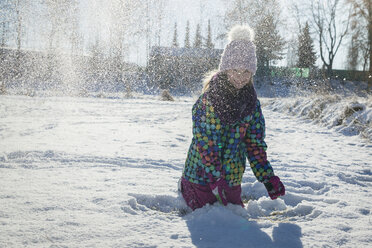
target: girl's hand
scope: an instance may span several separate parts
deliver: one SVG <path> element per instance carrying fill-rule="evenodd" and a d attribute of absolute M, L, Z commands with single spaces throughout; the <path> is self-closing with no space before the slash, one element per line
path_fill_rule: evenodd
<path fill-rule="evenodd" d="M 219 178 L 216 182 L 212 183 L 210 183 L 210 188 L 215 196 L 216 196 L 217 200 L 221 203 L 226 206 L 228 202 L 227 203 L 226 197 L 224 191 L 225 188 L 228 187 L 228 186 L 225 180 L 221 178 Z"/>
<path fill-rule="evenodd" d="M 264 184 L 267 190 L 269 195 L 272 200 L 276 199 L 281 196 L 285 195 L 285 188 L 279 177 L 275 176 L 274 176 L 270 178 L 269 182 Z"/>

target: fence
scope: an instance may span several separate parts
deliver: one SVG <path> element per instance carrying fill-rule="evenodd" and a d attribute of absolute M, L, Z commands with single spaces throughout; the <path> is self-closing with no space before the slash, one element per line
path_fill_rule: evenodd
<path fill-rule="evenodd" d="M 325 77 L 326 72 L 320 69 L 316 68 L 297 68 L 277 67 L 269 67 L 268 72 L 271 77 L 281 77 L 300 78 L 304 78 L 321 79 Z M 332 78 L 337 78 L 342 80 L 355 81 L 368 81 L 369 73 L 368 71 L 341 70 L 332 70 Z"/>

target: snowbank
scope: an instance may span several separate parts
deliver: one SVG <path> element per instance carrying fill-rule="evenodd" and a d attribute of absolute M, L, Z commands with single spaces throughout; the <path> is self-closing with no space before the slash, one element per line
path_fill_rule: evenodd
<path fill-rule="evenodd" d="M 361 97 L 351 96 L 347 97 L 338 95 L 314 95 L 316 94 L 306 97 L 300 97 L 265 99 L 264 105 L 269 109 L 286 113 L 294 116 L 312 120 L 315 124 L 319 124 L 328 128 L 336 130 L 347 136 L 358 135 L 372 142 L 372 96 L 366 97 Z"/>

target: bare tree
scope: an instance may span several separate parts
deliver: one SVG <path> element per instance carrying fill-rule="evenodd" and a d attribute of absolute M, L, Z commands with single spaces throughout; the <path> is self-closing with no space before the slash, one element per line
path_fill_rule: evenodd
<path fill-rule="evenodd" d="M 1 40 L 1 46 L 3 47 L 7 44 L 9 40 L 11 35 L 10 24 L 11 23 L 13 18 L 12 14 L 14 7 L 13 1 L 11 0 L 4 0 L 0 2 L 0 20 Z"/>
<path fill-rule="evenodd" d="M 149 21 L 150 23 L 148 8 L 150 8 L 149 1 L 144 2 L 142 1 L 114 0 L 109 2 L 109 11 L 111 20 L 110 31 L 110 52 L 109 57 L 111 74 L 114 75 L 116 81 L 121 82 L 124 86 L 128 95 L 130 95 L 132 90 L 132 86 L 130 82 L 126 80 L 125 74 L 131 69 L 126 64 L 127 61 L 132 48 L 135 41 L 134 37 L 145 31 L 147 43 L 147 48 L 148 50 L 151 44 L 151 39 L 149 31 L 150 30 Z"/>
<path fill-rule="evenodd" d="M 112 48 L 111 50 L 113 53 L 120 61 L 124 61 L 124 57 L 128 54 L 129 50 L 130 38 L 142 29 L 141 26 L 143 26 L 143 19 L 140 19 L 144 17 L 144 12 L 139 12 L 140 3 L 135 1 L 119 0 L 115 0 L 109 2 L 109 11 L 111 15 L 110 36 L 111 36 L 110 45 Z"/>
<path fill-rule="evenodd" d="M 317 33 L 319 41 L 320 57 L 323 63 L 327 70 L 327 75 L 332 77 L 332 70 L 335 57 L 343 40 L 346 36 L 348 32 L 350 18 L 350 14 L 347 14 L 346 19 L 342 21 L 342 25 L 340 19 L 339 15 L 344 17 L 345 15 L 340 13 L 338 8 L 341 0 L 337 0 L 321 1 L 319 0 L 311 3 L 311 8 L 314 27 Z M 339 27 L 342 30 L 338 30 Z"/>
<path fill-rule="evenodd" d="M 146 42 L 146 61 L 148 64 L 152 44 L 157 44 L 159 47 L 161 44 L 162 31 L 163 21 L 165 16 L 165 12 L 164 12 L 166 4 L 166 0 L 148 0 L 144 1 L 138 1 L 137 12 L 141 12 L 136 16 L 139 17 L 138 23 L 146 24 L 136 27 L 135 35 L 141 40 L 144 33 Z M 138 44 L 135 44 L 138 50 Z"/>
<path fill-rule="evenodd" d="M 231 26 L 238 24 L 242 25 L 243 24 L 248 24 L 252 26 L 254 24 L 250 22 L 254 20 L 253 18 L 254 12 L 251 7 L 250 9 L 250 4 L 253 2 L 249 0 L 236 0 L 232 1 L 226 0 L 226 1 L 231 7 L 226 11 L 225 16 L 225 24 L 228 30 Z"/>
<path fill-rule="evenodd" d="M 17 0 L 16 5 L 16 12 L 17 24 L 16 29 L 17 39 L 16 37 L 17 43 L 17 48 L 18 52 L 20 51 L 21 47 L 22 38 L 23 28 L 23 20 L 21 11 L 22 5 L 20 4 L 22 4 L 21 0 Z"/>
<path fill-rule="evenodd" d="M 301 29 L 302 31 L 302 20 L 301 16 L 303 16 L 303 14 L 301 10 L 300 9 L 299 5 L 295 2 L 296 3 L 291 4 L 290 9 L 291 13 L 295 20 L 298 27 L 299 32 Z"/>
<path fill-rule="evenodd" d="M 2 38 L 1 45 L 6 45 L 16 47 L 17 51 L 14 58 L 13 58 L 15 63 L 10 70 L 14 78 L 20 78 L 22 73 L 22 69 L 20 67 L 22 63 L 22 57 L 21 50 L 24 46 L 25 42 L 26 24 L 30 16 L 28 12 L 30 8 L 31 2 L 24 0 L 4 0 L 0 2 L 0 13 L 2 14 L 0 17 L 0 22 L 2 25 Z"/>
<path fill-rule="evenodd" d="M 68 44 L 70 44 L 71 51 L 76 49 L 78 37 L 79 36 L 78 31 L 79 16 L 78 9 L 78 0 L 42 0 L 45 8 L 44 16 L 45 24 L 44 28 L 47 32 L 48 46 L 48 50 L 54 51 L 52 50 L 60 49 L 67 50 Z"/>
<path fill-rule="evenodd" d="M 79 71 L 79 66 L 73 58 L 73 53 L 77 51 L 78 47 L 78 25 L 79 21 L 78 8 L 78 0 L 41 0 L 41 4 L 38 8 L 42 9 L 42 15 L 44 19 L 44 26 L 40 27 L 40 33 L 45 37 L 47 54 L 46 67 L 47 68 L 45 78 L 45 79 L 60 83 L 60 86 L 71 93 L 75 90 L 79 81 L 77 77 L 77 71 Z"/>
<path fill-rule="evenodd" d="M 79 30 L 79 15 L 80 17 L 79 10 L 80 10 L 77 2 L 73 0 L 70 12 L 70 33 L 68 39 L 69 39 L 71 56 L 72 55 L 77 54 L 83 50 L 82 39 L 82 35 Z"/>
<path fill-rule="evenodd" d="M 352 18 L 354 25 L 352 25 L 352 39 L 353 43 L 350 49 L 354 49 L 354 53 L 360 52 L 361 59 L 363 64 L 363 71 L 365 71 L 368 63 L 369 65 L 368 90 L 370 91 L 372 87 L 372 0 L 348 0 L 347 2 L 351 5 L 352 9 Z"/>
<path fill-rule="evenodd" d="M 22 45 L 23 30 L 24 22 L 23 24 L 24 14 L 24 10 L 23 6 L 25 1 L 17 0 L 4 0 L 0 2 L 0 20 L 2 31 L 2 45 L 13 36 L 15 36 L 15 43 L 18 50 L 20 49 Z"/>
<path fill-rule="evenodd" d="M 164 10 L 165 8 L 165 1 L 163 0 L 157 0 L 153 2 L 153 7 L 154 21 L 153 20 L 154 25 L 156 28 L 155 37 L 156 35 L 157 45 L 160 46 L 161 44 L 161 37 L 163 20 L 165 16 Z"/>
<path fill-rule="evenodd" d="M 8 37 L 14 35 L 15 37 L 15 44 L 18 51 L 21 49 L 24 35 L 26 12 L 28 4 L 25 0 L 5 0 L 0 3 L 1 8 L 0 13 L 4 15 L 1 16 L 1 22 L 4 26 L 3 27 L 5 32 L 5 24 L 9 25 L 7 31 L 11 33 Z"/>

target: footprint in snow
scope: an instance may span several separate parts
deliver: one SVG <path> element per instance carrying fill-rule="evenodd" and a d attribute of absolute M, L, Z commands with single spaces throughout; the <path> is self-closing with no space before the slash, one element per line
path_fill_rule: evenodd
<path fill-rule="evenodd" d="M 132 214 L 138 214 L 137 211 L 147 212 L 151 210 L 164 213 L 176 213 L 181 216 L 185 215 L 190 211 L 182 197 L 175 197 L 167 195 L 155 195 L 137 194 L 131 193 L 130 196 L 134 197 L 127 202 L 127 206 L 122 207 L 122 211 Z"/>

